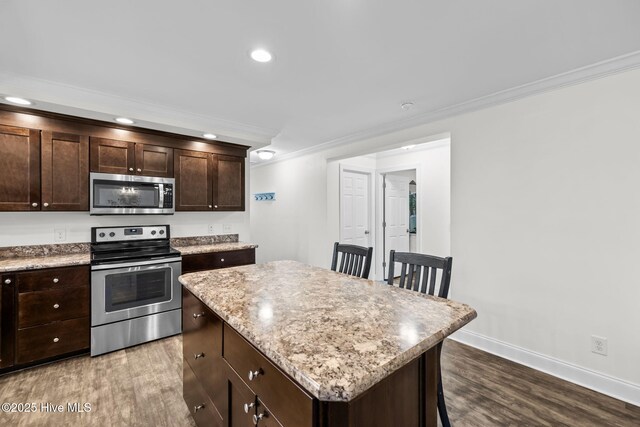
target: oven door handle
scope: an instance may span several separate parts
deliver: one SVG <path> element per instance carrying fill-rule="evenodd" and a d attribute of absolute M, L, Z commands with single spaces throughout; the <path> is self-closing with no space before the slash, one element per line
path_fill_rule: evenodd
<path fill-rule="evenodd" d="M 167 258 L 154 260 L 142 261 L 129 262 L 125 263 L 113 264 L 109 264 L 95 265 L 91 266 L 91 271 L 106 270 L 144 266 L 161 264 L 165 264 L 175 262 L 181 262 L 182 258 L 180 257 L 176 257 L 174 258 Z"/>

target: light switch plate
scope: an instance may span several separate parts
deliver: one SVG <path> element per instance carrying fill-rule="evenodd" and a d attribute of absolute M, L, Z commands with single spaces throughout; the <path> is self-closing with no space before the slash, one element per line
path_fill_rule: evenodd
<path fill-rule="evenodd" d="M 54 231 L 54 242 L 58 243 L 67 241 L 66 240 L 66 228 L 55 228 Z"/>
<path fill-rule="evenodd" d="M 233 228 L 232 224 L 223 224 L 223 233 L 232 233 L 233 229 Z"/>

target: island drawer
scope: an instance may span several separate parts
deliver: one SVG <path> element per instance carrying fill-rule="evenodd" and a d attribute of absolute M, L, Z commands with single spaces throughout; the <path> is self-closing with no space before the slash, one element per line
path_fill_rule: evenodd
<path fill-rule="evenodd" d="M 276 418 L 285 426 L 312 426 L 313 416 L 313 399 L 235 331 L 224 323 L 224 335 L 223 356 L 231 366 L 265 405 L 269 407 Z M 249 379 L 249 372 L 258 373 Z"/>
<path fill-rule="evenodd" d="M 246 249 L 231 251 L 183 255 L 182 264 L 182 274 L 192 272 L 229 267 L 242 265 L 255 264 L 255 248 Z"/>
<path fill-rule="evenodd" d="M 83 287 L 71 288 L 32 292 L 20 293 L 18 297 L 18 328 L 24 328 L 59 321 L 89 316 L 90 312 L 89 307 L 89 290 L 87 285 Z"/>
<path fill-rule="evenodd" d="M 183 363 L 183 398 L 186 403 L 190 413 L 198 427 L 223 427 L 223 419 L 208 397 L 186 360 Z"/>
<path fill-rule="evenodd" d="M 225 385 L 226 381 L 222 367 L 224 363 L 222 356 L 222 320 L 205 307 L 199 300 L 183 287 L 183 356 L 191 368 L 218 411 L 221 413 L 227 391 Z"/>
<path fill-rule="evenodd" d="M 90 343 L 90 321 L 88 316 L 83 318 L 75 319 L 51 323 L 46 325 L 27 328 L 18 330 L 17 337 L 17 352 L 16 363 L 25 363 L 56 356 L 76 351 L 87 349 Z"/>
<path fill-rule="evenodd" d="M 90 282 L 90 266 L 75 266 L 73 267 L 67 267 L 39 270 L 19 273 L 16 278 L 19 292 L 41 291 L 53 289 L 58 289 L 83 286 L 89 286 Z"/>

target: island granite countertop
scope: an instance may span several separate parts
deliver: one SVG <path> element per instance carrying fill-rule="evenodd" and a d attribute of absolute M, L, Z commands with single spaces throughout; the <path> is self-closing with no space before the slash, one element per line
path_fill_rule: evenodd
<path fill-rule="evenodd" d="M 181 283 L 212 310 L 314 396 L 323 401 L 350 401 L 375 384 L 410 362 L 476 317 L 476 311 L 467 305 L 390 286 L 383 283 L 361 279 L 293 261 L 276 261 L 270 263 L 244 266 L 186 274 L 179 278 Z"/>

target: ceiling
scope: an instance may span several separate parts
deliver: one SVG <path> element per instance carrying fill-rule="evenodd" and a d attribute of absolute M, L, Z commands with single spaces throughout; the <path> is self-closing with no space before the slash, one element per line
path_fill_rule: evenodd
<path fill-rule="evenodd" d="M 109 119 L 115 115 L 131 115 L 140 125 L 200 135 L 203 131 L 217 133 L 221 138 L 260 147 L 268 145 L 279 154 L 292 152 L 437 111 L 501 91 L 640 50 L 640 3 L 636 0 L 448 0 L 399 0 L 393 1 L 337 0 L 310 1 L 290 0 L 195 0 L 183 2 L 150 0 L 94 2 L 71 0 L 56 2 L 48 0 L 3 0 L 0 4 L 0 94 L 34 98 L 39 108 Z M 259 46 L 275 54 L 274 62 L 263 64 L 250 60 L 249 51 Z M 402 102 L 413 102 L 414 107 L 406 112 L 399 107 Z"/>

